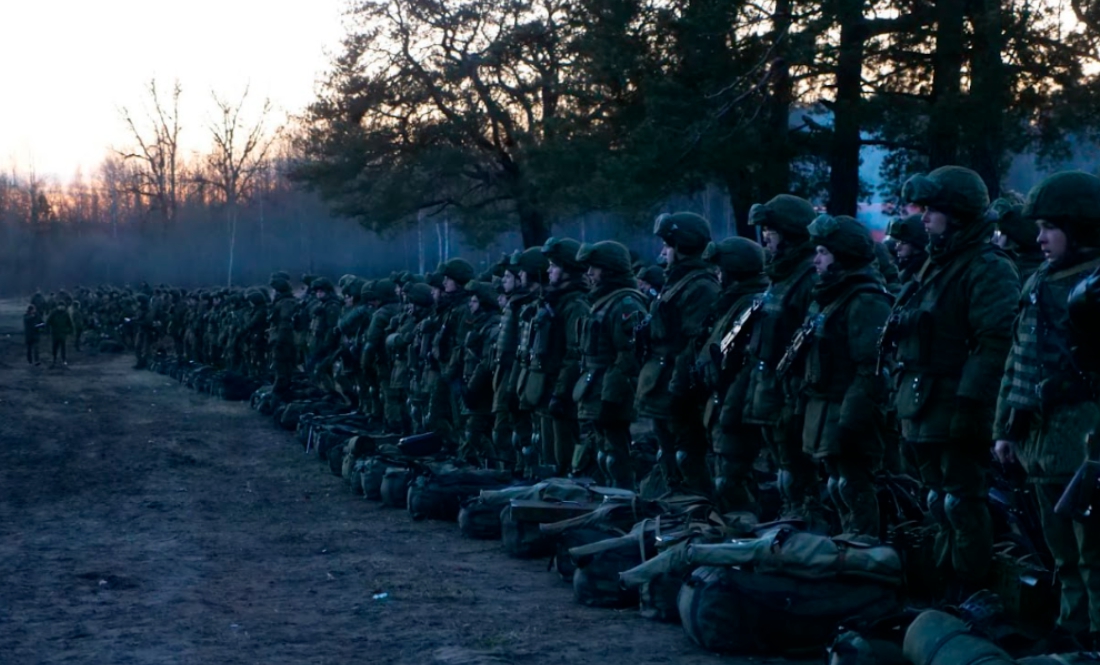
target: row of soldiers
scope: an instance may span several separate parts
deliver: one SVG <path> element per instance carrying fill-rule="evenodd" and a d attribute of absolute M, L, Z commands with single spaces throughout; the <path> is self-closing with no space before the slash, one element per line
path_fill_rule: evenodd
<path fill-rule="evenodd" d="M 876 475 L 912 470 L 927 490 L 927 507 L 937 524 L 936 562 L 960 595 L 987 585 L 994 542 L 987 497 L 992 460 L 1023 465 L 1038 498 L 1043 528 L 1063 588 L 1059 625 L 1070 640 L 1092 640 L 1100 629 L 1100 525 L 1084 526 L 1054 508 L 1086 453 L 1086 435 L 1099 425 L 1096 305 L 1100 282 L 1100 179 L 1077 171 L 1050 175 L 1021 202 L 991 201 L 980 177 L 968 168 L 944 167 L 908 180 L 902 194 L 914 214 L 891 222 L 892 257 L 855 218 L 819 214 L 807 200 L 785 194 L 751 207 L 749 223 L 758 229 L 761 243 L 742 237 L 715 239 L 707 219 L 688 212 L 658 216 L 653 233 L 663 241 L 660 266 L 638 271 L 627 248 L 614 240 L 585 244 L 563 237 L 517 252 L 480 277 L 468 261 L 453 257 L 426 277 L 404 273 L 381 279 L 304 277 L 299 291 L 287 273 L 274 273 L 267 288 L 182 292 L 164 288 L 136 294 L 124 319 L 132 322 L 139 367 L 159 339 L 182 358 L 273 379 L 276 393 L 288 397 L 301 374 L 396 434 L 437 433 L 461 459 L 527 474 L 548 467 L 556 475 L 593 476 L 616 486 L 634 488 L 646 472 L 671 485 L 713 496 L 724 511 L 759 511 L 754 466 L 764 453 L 776 467 L 783 515 L 825 526 L 830 503 L 842 532 L 881 536 Z M 642 466 L 631 436 L 638 422 L 650 423 L 659 451 L 654 469 Z"/>

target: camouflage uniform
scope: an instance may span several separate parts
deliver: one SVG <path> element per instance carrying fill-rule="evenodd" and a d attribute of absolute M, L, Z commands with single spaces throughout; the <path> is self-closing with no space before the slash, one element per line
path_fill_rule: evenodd
<path fill-rule="evenodd" d="M 271 351 L 272 367 L 275 375 L 274 392 L 281 397 L 285 397 L 290 386 L 298 357 L 294 336 L 294 316 L 298 303 L 292 292 L 289 280 L 277 275 L 270 280 L 270 284 L 275 293 L 273 302 L 269 309 L 268 330 L 268 344 Z"/>
<path fill-rule="evenodd" d="M 429 398 L 426 428 L 441 435 L 452 447 L 457 445 L 464 426 L 461 415 L 460 399 L 463 364 L 462 342 L 467 332 L 468 296 L 463 289 L 474 277 L 473 265 L 463 259 L 458 258 L 449 260 L 440 267 L 439 273 L 443 280 L 443 289 L 439 297 L 435 314 L 437 327 L 431 341 L 431 355 L 435 368 L 429 369 L 427 381 Z"/>
<path fill-rule="evenodd" d="M 768 284 L 763 274 L 764 250 L 759 244 L 746 238 L 732 237 L 717 243 L 710 243 L 702 256 L 720 270 L 722 289 L 712 310 L 710 333 L 700 349 L 696 361 L 696 373 L 708 396 L 703 418 L 714 456 L 712 475 L 717 503 L 722 512 L 759 510 L 753 490 L 753 465 L 763 445 L 760 427 L 744 424 L 743 411 L 751 370 L 747 365 L 746 346 L 754 324 L 759 317 L 760 298 Z"/>
<path fill-rule="evenodd" d="M 634 350 L 633 329 L 646 313 L 645 296 L 636 289 L 627 248 L 615 241 L 603 241 L 591 245 L 583 244 L 577 255 L 578 262 L 602 272 L 589 297 L 593 305 L 581 325 L 581 357 L 580 375 L 573 389 L 572 399 L 577 403 L 582 446 L 596 453 L 597 465 L 609 483 L 616 487 L 634 489 L 635 471 L 630 454 L 630 425 L 633 415 L 633 398 L 640 369 Z"/>
<path fill-rule="evenodd" d="M 550 264 L 539 248 L 530 248 L 515 256 L 514 266 L 518 271 L 523 292 L 508 304 L 513 317 L 502 321 L 501 335 L 515 335 L 515 361 L 506 380 L 506 390 L 514 395 L 514 407 L 512 411 L 513 437 L 513 448 L 518 454 L 516 472 L 522 476 L 534 465 L 538 463 L 540 430 L 536 436 L 535 409 L 544 405 L 546 399 L 539 381 L 532 381 L 532 351 L 536 332 L 535 319 L 539 310 L 540 299 L 548 278 L 547 271 Z M 506 339 L 502 343 L 506 348 L 511 346 L 511 339 Z M 513 405 L 498 402 L 500 407 Z M 541 431 L 541 419 L 538 426 Z"/>
<path fill-rule="evenodd" d="M 989 202 L 985 185 L 976 173 L 959 167 L 942 167 L 925 176 L 915 176 L 908 181 L 903 192 L 909 202 L 927 206 L 927 219 L 947 214 L 947 232 L 931 240 L 929 261 L 900 295 L 891 317 L 889 337 L 896 341 L 899 369 L 895 405 L 905 441 L 914 448 L 924 484 L 929 488 L 929 505 L 940 526 L 936 548 L 939 565 L 953 570 L 962 590 L 984 583 L 992 556 L 992 524 L 986 501 L 994 402 L 1010 341 L 1010 334 L 1019 296 L 1019 280 L 1013 263 L 990 240 L 993 224 L 982 216 Z"/>
<path fill-rule="evenodd" d="M 816 215 L 811 203 L 794 196 L 781 195 L 762 205 L 756 204 L 750 212 L 750 223 L 778 233 L 782 238 L 778 251 L 769 256 L 765 271 L 769 279 L 769 286 L 762 298 L 760 319 L 753 327 L 748 349 L 750 373 L 742 422 L 761 426 L 763 438 L 779 469 L 778 480 L 784 515 L 820 519 L 817 475 L 812 459 L 802 451 L 803 415 L 795 409 L 796 403 L 793 398 L 801 393 L 801 376 L 790 372 L 784 377 L 777 376 L 776 369 L 789 343 L 804 320 L 810 305 L 816 276 L 812 263 L 815 245 L 810 241 L 807 229 Z"/>
<path fill-rule="evenodd" d="M 671 481 L 700 492 L 709 493 L 710 480 L 706 465 L 707 439 L 702 423 L 702 396 L 695 394 L 700 388 L 695 386 L 692 376 L 697 347 L 707 331 L 703 327 L 720 290 L 712 265 L 700 258 L 710 240 L 711 228 L 707 220 L 690 212 L 658 216 L 653 231 L 675 255 L 668 267 L 664 288 L 650 306 L 645 360 L 639 374 L 635 405 L 639 416 L 652 419 L 660 450 L 660 462 Z"/>
<path fill-rule="evenodd" d="M 535 318 L 536 332 L 532 349 L 532 371 L 528 378 L 529 384 L 541 382 L 547 400 L 544 408 L 536 408 L 535 415 L 541 422 L 541 464 L 554 466 L 558 476 L 580 471 L 592 461 L 573 458 L 580 435 L 576 407 L 572 397 L 573 387 L 579 374 L 580 348 L 578 332 L 580 322 L 588 311 L 586 288 L 583 278 L 583 267 L 575 260 L 580 244 L 571 238 L 556 239 L 551 237 L 543 246 L 541 251 L 550 263 L 549 273 L 561 269 L 561 276 L 557 281 L 552 277 L 542 293 L 538 312 Z"/>
<path fill-rule="evenodd" d="M 993 438 L 1014 444 L 1016 456 L 1024 467 L 1039 499 L 1044 535 L 1054 557 L 1062 591 L 1059 625 L 1071 633 L 1100 632 L 1100 530 L 1055 513 L 1053 508 L 1086 455 L 1086 436 L 1100 424 L 1100 411 L 1095 392 L 1096 374 L 1072 356 L 1068 296 L 1082 277 L 1100 268 L 1100 179 L 1080 172 L 1064 172 L 1048 177 L 1031 192 L 1024 214 L 1030 220 L 1041 220 L 1064 231 L 1070 245 L 1066 256 L 1041 266 L 1024 285 L 1011 348 L 1001 382 Z"/>
<path fill-rule="evenodd" d="M 881 530 L 874 478 L 883 454 L 884 405 L 886 394 L 884 377 L 877 371 L 878 341 L 893 303 L 876 266 L 871 233 L 853 218 L 822 216 L 809 226 L 811 241 L 828 250 L 834 258 L 813 289 L 813 300 L 803 327 L 804 338 L 800 355 L 793 345 L 787 359 L 795 363 L 791 371 L 802 371 L 802 389 L 797 410 L 805 414 L 802 435 L 803 452 L 824 463 L 828 476 L 827 489 L 841 519 L 842 532 L 879 537 Z"/>
<path fill-rule="evenodd" d="M 477 302 L 477 310 L 468 316 L 465 326 L 467 332 L 462 344 L 463 368 L 461 388 L 462 410 L 465 422 L 465 430 L 459 457 L 480 466 L 494 464 L 503 460 L 494 459 L 492 438 L 493 422 L 492 406 L 493 402 L 491 355 L 493 344 L 498 334 L 501 317 L 495 290 L 491 283 L 471 280 L 465 287 L 470 296 L 470 308 Z"/>
<path fill-rule="evenodd" d="M 426 283 L 410 283 L 403 287 L 404 296 L 407 303 L 405 312 L 397 318 L 396 330 L 387 337 L 386 347 L 387 353 L 392 359 L 392 370 L 390 380 L 390 389 L 393 399 L 402 401 L 401 432 L 405 435 L 422 432 L 422 423 L 419 419 L 419 410 L 411 409 L 412 387 L 416 374 L 415 369 L 419 363 L 419 350 L 415 343 L 418 326 L 429 316 L 433 303 L 431 289 Z"/>

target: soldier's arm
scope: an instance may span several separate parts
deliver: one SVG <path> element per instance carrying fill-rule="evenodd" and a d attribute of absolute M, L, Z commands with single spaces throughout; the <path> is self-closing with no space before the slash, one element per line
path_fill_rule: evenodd
<path fill-rule="evenodd" d="M 970 353 L 964 367 L 956 395 L 992 407 L 996 399 L 1012 337 L 1013 326 L 1017 311 L 1020 294 L 1020 282 L 1015 268 L 1008 259 L 996 254 L 981 257 L 968 269 L 965 298 L 967 305 L 967 322 L 970 334 Z"/>
<path fill-rule="evenodd" d="M 635 389 L 634 383 L 640 370 L 633 344 L 633 331 L 635 322 L 645 315 L 646 309 L 643 303 L 633 296 L 627 296 L 622 300 L 620 305 L 612 310 L 607 318 L 607 323 L 610 327 L 611 338 L 615 359 L 605 375 L 601 387 L 601 401 L 619 403 L 633 400 Z"/>
<path fill-rule="evenodd" d="M 876 372 L 878 354 L 877 349 L 879 334 L 889 316 L 891 307 L 886 298 L 875 295 L 868 294 L 855 297 L 850 305 L 847 320 L 848 354 L 855 367 L 855 378 L 847 389 L 840 408 L 839 423 L 841 428 L 854 431 L 864 431 L 872 425 L 874 413 L 883 400 L 883 390 Z"/>
<path fill-rule="evenodd" d="M 552 394 L 560 399 L 571 401 L 572 391 L 580 372 L 580 325 L 591 309 L 586 300 L 579 298 L 572 301 L 562 313 L 564 318 L 565 350 L 561 367 L 556 379 L 554 389 Z"/>
<path fill-rule="evenodd" d="M 670 385 L 675 387 L 674 393 L 685 391 L 692 381 L 690 374 L 693 366 L 697 349 L 697 343 L 704 339 L 708 332 L 706 325 L 709 315 L 720 292 L 720 287 L 716 282 L 700 279 L 687 289 L 682 300 L 681 315 L 681 334 L 685 345 L 675 359 L 673 374 Z"/>

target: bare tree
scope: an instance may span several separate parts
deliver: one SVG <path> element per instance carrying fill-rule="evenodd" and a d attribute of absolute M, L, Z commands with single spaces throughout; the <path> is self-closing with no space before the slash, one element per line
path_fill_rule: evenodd
<path fill-rule="evenodd" d="M 265 99 L 253 123 L 242 117 L 249 92 L 247 86 L 238 102 L 234 104 L 212 93 L 217 109 L 217 116 L 208 126 L 214 145 L 207 159 L 205 181 L 216 189 L 221 196 L 225 209 L 229 240 L 227 274 L 227 285 L 232 286 L 240 202 L 249 196 L 257 179 L 264 171 L 267 156 L 279 132 L 278 128 L 269 135 L 266 125 L 272 110 L 271 101 Z"/>
<path fill-rule="evenodd" d="M 124 106 L 120 112 L 137 147 L 128 151 L 116 151 L 125 161 L 132 161 L 139 165 L 132 187 L 135 194 L 151 202 L 151 206 L 161 217 L 165 226 L 170 226 L 175 220 L 178 207 L 180 178 L 178 152 L 181 127 L 179 121 L 179 101 L 182 89 L 178 80 L 174 83 L 168 99 L 162 99 L 155 79 L 148 83 L 149 100 L 153 108 L 147 108 L 145 122 L 150 127 L 141 129 L 129 109 Z"/>

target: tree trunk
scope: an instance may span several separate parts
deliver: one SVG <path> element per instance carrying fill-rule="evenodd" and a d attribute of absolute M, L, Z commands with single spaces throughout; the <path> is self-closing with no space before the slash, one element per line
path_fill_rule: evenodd
<path fill-rule="evenodd" d="M 969 142 L 973 145 L 971 163 L 973 167 L 985 181 L 991 198 L 1000 196 L 1000 183 L 1005 167 L 1006 152 L 1004 118 L 1008 95 L 1005 67 L 1001 57 L 1004 44 L 1002 7 L 1001 0 L 980 0 L 978 13 L 973 17 L 975 35 L 972 62 L 972 84 L 970 96 L 970 112 L 965 115 L 969 119 L 981 119 L 969 127 Z"/>
<path fill-rule="evenodd" d="M 790 135 L 790 109 L 793 95 L 789 61 L 789 48 L 792 0 L 776 0 L 771 41 L 776 45 L 775 50 L 776 59 L 771 66 L 771 93 L 767 101 L 767 130 L 763 138 L 764 153 L 768 157 L 763 162 L 759 185 L 759 190 L 764 200 L 769 200 L 776 195 L 789 192 L 790 180 L 790 162 L 792 158 Z M 738 225 L 739 234 L 744 235 L 748 228 L 740 225 L 747 223 L 747 207 L 742 215 L 736 201 L 737 195 L 731 190 L 731 200 Z M 742 179 L 742 190 L 749 183 Z"/>
<path fill-rule="evenodd" d="M 550 237 L 549 228 L 542 214 L 532 206 L 521 204 L 518 212 L 521 236 L 524 248 L 537 247 L 541 246 Z"/>
<path fill-rule="evenodd" d="M 957 163 L 959 141 L 961 80 L 964 57 L 964 23 L 965 13 L 963 0 L 937 0 L 934 12 L 937 24 L 936 35 L 936 50 L 933 56 L 934 69 L 932 93 L 932 105 L 928 138 L 929 166 L 933 168 Z"/>
<path fill-rule="evenodd" d="M 232 288 L 233 282 L 233 276 L 235 257 L 235 250 L 237 230 L 237 214 L 235 204 L 229 203 L 227 206 L 227 218 L 229 229 L 229 248 L 227 266 L 227 286 Z"/>
<path fill-rule="evenodd" d="M 862 67 L 866 31 L 863 19 L 863 0 L 840 0 L 837 17 L 841 27 L 840 46 L 836 71 L 836 99 L 833 111 L 833 134 L 829 158 L 830 170 L 829 199 L 827 209 L 830 214 L 856 216 L 858 203 L 861 136 Z"/>

